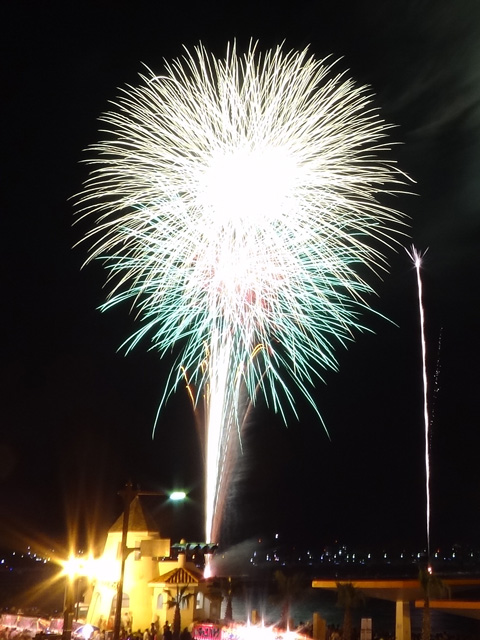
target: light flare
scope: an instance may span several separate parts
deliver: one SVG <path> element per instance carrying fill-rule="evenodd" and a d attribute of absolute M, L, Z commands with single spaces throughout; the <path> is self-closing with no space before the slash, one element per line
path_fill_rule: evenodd
<path fill-rule="evenodd" d="M 248 622 L 245 624 L 232 622 L 228 625 L 222 626 L 210 624 L 202 624 L 194 625 L 192 632 L 193 640 L 199 640 L 205 637 L 217 637 L 221 640 L 307 640 L 308 636 L 294 630 L 282 629 L 273 625 L 268 625 L 263 622 L 260 624 L 252 624 Z"/>
<path fill-rule="evenodd" d="M 394 245 L 402 224 L 402 214 L 384 204 L 383 194 L 402 192 L 406 179 L 389 158 L 388 128 L 372 103 L 372 92 L 333 70 L 334 62 L 316 59 L 307 51 L 286 51 L 280 46 L 261 54 L 254 43 L 243 56 L 230 44 L 224 59 L 217 59 L 201 45 L 166 66 L 163 76 L 147 70 L 138 86 L 124 89 L 111 111 L 102 116 L 109 138 L 90 147 L 93 169 L 80 197 L 82 216 L 96 216 L 96 224 L 85 236 L 91 247 L 88 260 L 101 259 L 109 273 L 110 293 L 103 310 L 128 301 L 135 309 L 142 325 L 126 342 L 127 352 L 147 336 L 163 358 L 176 343 L 182 345 L 167 379 L 160 408 L 189 372 L 188 392 L 196 388 L 195 402 L 204 397 L 206 411 L 206 541 L 218 534 L 220 494 L 226 484 L 232 438 L 241 427 L 246 411 L 260 397 L 286 420 L 287 406 L 296 416 L 294 388 L 306 397 L 320 416 L 312 391 L 324 370 L 337 368 L 335 350 L 352 340 L 356 332 L 367 329 L 359 317 L 369 307 L 367 298 L 374 290 L 364 277 L 368 269 L 378 275 L 388 267 L 383 253 Z"/>

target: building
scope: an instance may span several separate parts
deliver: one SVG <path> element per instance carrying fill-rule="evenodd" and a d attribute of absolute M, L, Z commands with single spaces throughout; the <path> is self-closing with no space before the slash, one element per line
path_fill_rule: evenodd
<path fill-rule="evenodd" d="M 123 584 L 123 596 L 121 606 L 121 616 L 122 626 L 134 630 L 150 628 L 152 622 L 160 629 L 167 621 L 172 623 L 175 609 L 173 603 L 177 600 L 180 610 L 182 627 L 189 626 L 195 621 L 219 619 L 222 598 L 219 590 L 211 589 L 211 585 L 203 579 L 202 573 L 193 562 L 188 562 L 184 553 L 179 553 L 177 558 L 171 559 L 171 540 L 161 538 L 156 524 L 143 508 L 138 494 L 129 505 L 126 543 L 127 551 Z M 117 602 L 117 586 L 120 574 L 123 527 L 123 513 L 108 532 L 102 556 L 97 561 L 97 570 L 90 598 L 86 622 L 104 629 L 113 629 L 114 618 Z"/>

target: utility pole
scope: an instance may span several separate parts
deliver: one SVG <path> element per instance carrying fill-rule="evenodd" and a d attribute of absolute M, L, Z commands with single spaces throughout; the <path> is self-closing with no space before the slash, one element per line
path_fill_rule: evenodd
<path fill-rule="evenodd" d="M 117 585 L 116 603 L 113 634 L 113 640 L 119 640 L 120 636 L 122 602 L 123 598 L 123 587 L 125 568 L 125 563 L 128 553 L 127 544 L 127 540 L 131 502 L 135 496 L 131 482 L 127 482 L 124 490 L 119 492 L 122 497 L 124 502 L 124 506 L 121 543 L 120 550 L 120 576 Z"/>
<path fill-rule="evenodd" d="M 67 576 L 66 581 L 64 600 L 63 626 L 62 635 L 62 640 L 71 640 L 74 614 L 74 596 L 73 579 L 71 576 Z"/>
<path fill-rule="evenodd" d="M 127 547 L 127 540 L 129 527 L 130 509 L 131 504 L 135 497 L 140 495 L 161 496 L 166 496 L 167 494 L 161 491 L 144 491 L 137 489 L 133 489 L 132 483 L 129 481 L 123 490 L 118 493 L 122 496 L 124 504 L 122 535 L 120 551 L 120 576 L 117 585 L 116 606 L 115 611 L 113 635 L 113 640 L 120 640 L 121 619 L 121 615 L 123 595 L 123 587 L 125 571 L 125 563 L 129 553 L 136 549 Z M 182 499 L 186 496 L 182 491 L 182 497 L 180 498 L 175 494 L 170 495 L 172 499 Z"/>

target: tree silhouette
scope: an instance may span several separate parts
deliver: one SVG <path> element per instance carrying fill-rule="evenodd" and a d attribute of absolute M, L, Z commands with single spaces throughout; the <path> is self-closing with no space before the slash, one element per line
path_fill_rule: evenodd
<path fill-rule="evenodd" d="M 422 619 L 422 640 L 430 640 L 431 636 L 431 623 L 430 600 L 431 598 L 442 597 L 450 597 L 450 589 L 439 577 L 434 575 L 429 568 L 421 568 L 419 572 L 419 581 L 423 591 L 424 597 L 424 603 Z"/>
<path fill-rule="evenodd" d="M 233 608 L 232 601 L 233 595 L 232 582 L 232 578 L 228 576 L 228 581 L 226 587 L 226 595 L 227 599 L 226 604 L 225 614 L 224 618 L 227 623 L 231 622 L 233 619 Z"/>
<path fill-rule="evenodd" d="M 167 605 L 169 609 L 175 607 L 172 629 L 173 640 L 180 640 L 181 624 L 181 616 L 180 609 L 188 603 L 190 599 L 194 595 L 192 592 L 188 592 L 188 586 L 176 587 L 176 593 L 172 595 L 171 589 L 164 589 L 164 592 L 168 595 Z"/>
<path fill-rule="evenodd" d="M 277 595 L 273 598 L 282 604 L 281 616 L 279 624 L 280 628 L 288 629 L 289 621 L 291 617 L 291 609 L 293 604 L 307 588 L 303 574 L 297 573 L 288 576 L 278 569 L 274 575 L 277 587 Z"/>
<path fill-rule="evenodd" d="M 351 583 L 343 583 L 337 582 L 337 604 L 343 608 L 344 608 L 344 616 L 342 640 L 352 640 L 353 635 L 352 614 L 352 610 L 357 607 L 364 604 L 365 600 L 365 594 Z"/>

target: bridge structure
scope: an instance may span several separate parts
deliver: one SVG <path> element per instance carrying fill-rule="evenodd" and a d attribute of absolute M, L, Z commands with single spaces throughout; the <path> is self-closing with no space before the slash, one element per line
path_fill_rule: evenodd
<path fill-rule="evenodd" d="M 322 589 L 337 590 L 337 584 L 349 582 L 364 593 L 366 597 L 376 598 L 395 602 L 396 608 L 395 640 L 411 640 L 411 621 L 410 617 L 411 605 L 417 608 L 424 608 L 424 594 L 418 579 L 355 579 L 351 580 L 312 580 L 312 587 Z M 449 587 L 451 598 L 438 600 L 430 599 L 430 609 L 480 620 L 480 578 L 457 577 L 459 578 L 442 578 L 442 582 Z M 476 595 L 475 599 L 461 599 L 461 594 L 472 593 L 473 591 Z"/>

